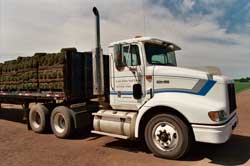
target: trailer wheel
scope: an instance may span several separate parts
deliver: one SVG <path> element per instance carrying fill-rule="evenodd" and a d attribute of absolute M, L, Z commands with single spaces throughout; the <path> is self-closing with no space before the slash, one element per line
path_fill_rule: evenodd
<path fill-rule="evenodd" d="M 37 105 L 32 106 L 29 112 L 29 123 L 32 130 L 37 133 L 42 133 L 48 128 L 49 124 L 48 117 L 49 111 L 44 105 L 40 104 L 35 104 Z"/>
<path fill-rule="evenodd" d="M 192 141 L 191 133 L 190 133 L 189 129 L 185 123 L 178 117 L 174 115 L 166 114 L 159 114 L 155 116 L 147 123 L 145 130 L 145 140 L 148 147 L 151 152 L 156 156 L 164 158 L 173 159 L 177 159 L 181 157 L 185 154 L 187 153 L 190 148 Z"/>
<path fill-rule="evenodd" d="M 52 112 L 51 119 L 51 127 L 53 132 L 57 137 L 62 138 L 67 138 L 72 134 L 73 128 L 73 124 L 72 117 L 70 113 L 70 109 L 64 106 L 58 106 L 60 107 L 56 107 Z"/>

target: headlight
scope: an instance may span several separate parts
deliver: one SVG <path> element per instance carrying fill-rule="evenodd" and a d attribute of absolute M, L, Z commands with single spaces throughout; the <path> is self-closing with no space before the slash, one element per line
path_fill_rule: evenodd
<path fill-rule="evenodd" d="M 222 110 L 223 111 L 212 111 L 208 113 L 210 119 L 213 121 L 217 122 L 222 121 L 226 119 L 227 119 L 227 117 L 226 113 Z"/>

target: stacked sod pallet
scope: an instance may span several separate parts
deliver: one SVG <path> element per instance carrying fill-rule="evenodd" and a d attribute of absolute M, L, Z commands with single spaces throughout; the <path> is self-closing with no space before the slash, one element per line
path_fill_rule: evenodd
<path fill-rule="evenodd" d="M 1 63 L 0 70 L 1 73 L 0 78 L 0 87 L 2 91 L 10 91 L 28 89 L 33 89 L 33 87 L 37 87 L 37 82 L 35 82 L 36 78 L 36 72 L 37 65 L 34 61 L 34 58 L 28 57 L 18 57 L 17 60 L 7 61 L 2 64 Z"/>
<path fill-rule="evenodd" d="M 64 57 L 63 53 L 55 53 L 51 54 L 43 53 L 37 53 L 31 57 L 19 57 L 15 60 L 5 62 L 0 64 L 0 90 L 3 91 L 42 91 L 40 90 L 47 91 L 59 91 L 63 89 L 63 77 Z"/>
<path fill-rule="evenodd" d="M 63 90 L 64 82 L 63 72 L 64 64 L 64 54 L 62 53 L 52 53 L 54 54 L 39 55 L 39 67 L 38 71 L 39 87 L 41 90 L 48 90 L 59 91 Z"/>

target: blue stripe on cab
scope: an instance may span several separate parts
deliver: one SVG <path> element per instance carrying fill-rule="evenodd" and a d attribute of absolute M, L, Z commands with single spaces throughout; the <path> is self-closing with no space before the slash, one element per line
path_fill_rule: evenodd
<path fill-rule="evenodd" d="M 170 90 L 164 89 L 160 89 L 162 90 L 155 90 L 154 93 L 163 93 L 167 92 L 178 93 L 183 93 L 194 94 L 198 94 L 194 92 L 193 92 L 186 90 L 188 91 L 182 90 L 176 90 L 178 89 L 174 90 L 168 89 Z"/>
<path fill-rule="evenodd" d="M 154 90 L 153 94 L 154 93 L 163 93 L 167 92 L 178 93 L 182 93 L 193 94 L 197 95 L 204 96 L 211 90 L 214 85 L 215 85 L 216 81 L 212 80 L 207 80 L 204 86 L 197 92 L 193 92 L 189 90 L 182 90 L 174 89 L 176 90 L 166 89 L 162 89 Z M 121 95 L 133 95 L 133 92 L 131 91 L 121 91 Z M 117 95 L 117 92 L 116 91 L 112 91 L 111 90 L 110 95 Z M 147 91 L 147 94 L 151 93 L 149 92 L 151 91 Z"/>
<path fill-rule="evenodd" d="M 133 92 L 131 91 L 121 91 L 121 95 L 133 95 Z M 111 95 L 117 95 L 119 93 L 115 91 L 111 91 L 110 94 Z"/>
<path fill-rule="evenodd" d="M 205 96 L 210 90 L 214 85 L 216 82 L 217 81 L 212 80 L 208 80 L 206 83 L 201 89 L 198 93 L 198 95 Z"/>
<path fill-rule="evenodd" d="M 214 85 L 217 82 L 213 80 L 207 80 L 204 86 L 197 92 L 191 91 L 187 89 L 188 90 L 180 90 L 176 89 L 174 90 L 168 89 L 164 89 L 154 90 L 154 93 L 163 93 L 167 92 L 178 93 L 185 93 L 198 95 L 203 96 L 205 96 L 210 90 Z"/>

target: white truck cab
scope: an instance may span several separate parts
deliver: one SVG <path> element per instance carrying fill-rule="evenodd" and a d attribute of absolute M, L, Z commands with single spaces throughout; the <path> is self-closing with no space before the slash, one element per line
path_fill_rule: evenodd
<path fill-rule="evenodd" d="M 224 143 L 230 138 L 232 131 L 236 125 L 237 119 L 234 85 L 233 80 L 221 75 L 217 75 L 210 72 L 178 67 L 175 56 L 175 51 L 180 50 L 180 47 L 173 43 L 150 37 L 139 37 L 131 39 L 116 42 L 109 44 L 110 72 L 110 102 L 111 110 L 101 110 L 94 114 L 94 133 L 112 136 L 125 139 L 134 139 L 143 137 L 151 151 L 158 156 L 168 158 L 178 158 L 184 155 L 190 147 L 192 141 L 212 143 Z"/>

